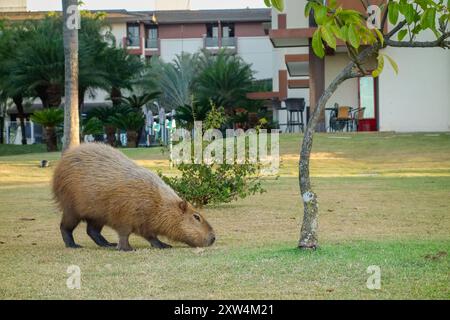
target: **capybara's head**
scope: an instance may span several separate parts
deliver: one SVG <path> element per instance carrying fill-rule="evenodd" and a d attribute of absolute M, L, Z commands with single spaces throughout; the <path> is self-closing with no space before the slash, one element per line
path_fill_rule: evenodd
<path fill-rule="evenodd" d="M 179 204 L 179 208 L 182 216 L 179 227 L 182 234 L 181 235 L 180 240 L 192 247 L 203 247 L 210 246 L 214 243 L 215 239 L 215 234 L 213 229 L 204 217 L 191 205 L 185 201 L 181 201 Z"/>

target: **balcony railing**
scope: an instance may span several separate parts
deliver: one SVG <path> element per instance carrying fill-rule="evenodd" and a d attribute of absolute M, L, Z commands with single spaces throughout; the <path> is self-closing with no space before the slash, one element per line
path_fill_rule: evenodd
<path fill-rule="evenodd" d="M 221 43 L 223 48 L 224 47 L 236 47 L 236 38 L 234 37 L 223 37 Z"/>
<path fill-rule="evenodd" d="M 140 45 L 140 38 L 138 37 L 127 37 L 126 40 L 127 46 L 130 47 L 139 47 Z"/>
<path fill-rule="evenodd" d="M 145 39 L 145 48 L 148 49 L 157 49 L 158 47 L 158 39 L 147 39 L 149 38 Z"/>
<path fill-rule="evenodd" d="M 205 40 L 205 47 L 210 48 L 219 47 L 219 38 L 217 37 L 206 37 Z"/>

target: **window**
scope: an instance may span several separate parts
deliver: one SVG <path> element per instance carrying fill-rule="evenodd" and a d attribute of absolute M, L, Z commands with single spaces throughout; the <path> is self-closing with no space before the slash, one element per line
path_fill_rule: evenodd
<path fill-rule="evenodd" d="M 218 47 L 219 43 L 218 39 L 219 35 L 219 31 L 218 24 L 207 24 L 207 32 L 205 42 L 206 40 L 205 45 L 207 47 Z"/>
<path fill-rule="evenodd" d="M 157 26 L 151 25 L 147 25 L 145 28 L 145 36 L 146 48 L 149 48 L 154 49 L 158 47 L 158 31 Z"/>
<path fill-rule="evenodd" d="M 139 47 L 139 24 L 135 23 L 129 23 L 131 24 L 127 24 L 127 44 L 128 46 Z"/>
<path fill-rule="evenodd" d="M 218 38 L 218 24 L 208 24 L 207 27 L 207 37 L 210 38 Z"/>
<path fill-rule="evenodd" d="M 235 47 L 235 40 L 234 35 L 235 37 L 235 31 L 234 24 L 230 23 L 223 23 L 222 26 L 222 46 L 225 47 Z"/>
<path fill-rule="evenodd" d="M 230 23 L 223 23 L 222 26 L 222 37 L 225 38 L 230 38 L 235 36 L 235 31 L 234 24 Z"/>
<path fill-rule="evenodd" d="M 359 99 L 360 105 L 364 110 L 364 118 L 376 118 L 375 113 L 375 83 L 373 77 L 360 77 L 359 80 Z"/>

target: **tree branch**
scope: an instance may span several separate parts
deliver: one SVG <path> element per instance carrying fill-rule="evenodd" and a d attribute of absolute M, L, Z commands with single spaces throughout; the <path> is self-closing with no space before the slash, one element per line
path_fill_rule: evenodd
<path fill-rule="evenodd" d="M 385 39 L 385 45 L 388 46 L 394 47 L 417 48 L 424 48 L 435 47 L 450 48 L 450 41 L 445 41 L 446 39 L 450 37 L 450 32 L 447 32 L 442 35 L 437 39 L 433 41 L 396 41 L 388 39 Z"/>

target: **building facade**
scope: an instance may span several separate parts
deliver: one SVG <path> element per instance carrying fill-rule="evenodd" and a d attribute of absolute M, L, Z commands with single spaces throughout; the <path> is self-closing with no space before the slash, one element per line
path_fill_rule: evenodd
<path fill-rule="evenodd" d="M 175 1 L 168 5 L 167 1 L 157 0 L 155 6 L 164 10 L 146 11 L 104 10 L 107 20 L 116 39 L 116 45 L 125 49 L 131 54 L 139 56 L 143 59 L 149 59 L 154 56 L 159 56 L 164 62 L 169 62 L 182 53 L 194 53 L 204 49 L 215 52 L 223 48 L 241 57 L 246 62 L 251 64 L 256 80 L 271 79 L 273 71 L 273 48 L 268 34 L 271 20 L 271 9 L 187 10 L 178 9 L 188 7 L 189 1 Z M 42 19 L 49 12 L 28 12 L 24 10 L 20 12 L 0 12 L 0 19 L 7 19 L 17 21 L 32 19 Z M 96 90 L 95 95 L 86 94 L 84 107 L 96 106 L 104 104 L 109 106 L 108 93 L 102 90 Z M 17 129 L 16 115 L 12 113 L 10 122 L 6 125 Z M 16 134 L 11 143 L 20 143 L 20 137 Z M 37 140 L 29 134 L 29 142 L 32 143 Z M 37 99 L 36 104 L 41 103 Z"/>
<path fill-rule="evenodd" d="M 382 51 L 397 62 L 399 69 L 397 76 L 388 64 L 379 78 L 366 77 L 347 80 L 338 89 L 329 100 L 329 109 L 336 103 L 342 106 L 359 107 L 365 108 L 360 131 L 450 131 L 450 53 L 440 48 L 414 49 L 388 47 Z M 304 7 L 307 0 L 285 0 L 285 7 L 283 12 L 272 11 L 272 28 L 269 34 L 274 48 L 273 55 L 273 92 L 253 94 L 253 98 L 284 100 L 291 98 L 303 98 L 308 106 L 313 107 L 323 91 L 349 61 L 345 46 L 338 46 L 337 50 L 328 52 L 324 59 L 320 59 L 315 56 L 310 45 L 311 39 L 315 29 L 314 21 L 304 16 Z M 337 0 L 344 8 L 365 11 L 359 1 Z M 286 123 L 286 110 L 275 111 L 280 123 Z M 434 35 L 430 32 L 422 35 L 420 40 L 433 40 Z M 325 129 L 329 129 L 330 110 L 325 112 Z"/>

